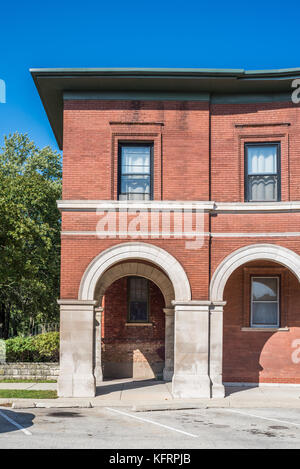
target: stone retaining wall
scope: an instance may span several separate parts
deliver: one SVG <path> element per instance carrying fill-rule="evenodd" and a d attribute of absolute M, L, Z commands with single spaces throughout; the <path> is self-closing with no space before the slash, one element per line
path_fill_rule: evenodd
<path fill-rule="evenodd" d="M 18 363 L 10 363 L 0 364 L 0 379 L 37 379 L 50 380 L 57 379 L 59 374 L 59 363 L 31 363 L 22 362 Z"/>

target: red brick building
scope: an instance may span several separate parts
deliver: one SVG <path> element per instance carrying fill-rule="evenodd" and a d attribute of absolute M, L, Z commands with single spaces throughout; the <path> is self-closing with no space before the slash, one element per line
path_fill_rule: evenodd
<path fill-rule="evenodd" d="M 300 76 L 300 70 L 246 72 L 242 70 L 82 69 L 44 69 L 31 71 L 58 143 L 63 150 L 63 199 L 57 203 L 62 215 L 61 305 L 61 372 L 58 392 L 62 396 L 94 396 L 96 382 L 104 378 L 123 377 L 147 378 L 156 376 L 172 380 L 173 394 L 178 397 L 224 397 L 224 383 L 300 383 L 300 104 L 292 98 L 294 79 Z"/>

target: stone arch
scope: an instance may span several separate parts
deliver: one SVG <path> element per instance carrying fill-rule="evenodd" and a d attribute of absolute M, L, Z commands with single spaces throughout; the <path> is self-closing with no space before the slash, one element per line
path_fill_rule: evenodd
<path fill-rule="evenodd" d="M 269 260 L 280 264 L 286 267 L 297 277 L 300 283 L 300 256 L 291 250 L 278 245 L 268 244 L 256 244 L 245 246 L 229 254 L 218 266 L 213 275 L 210 286 L 210 300 L 213 302 L 223 301 L 223 294 L 226 283 L 231 274 L 239 267 L 242 265 L 255 260 Z"/>
<path fill-rule="evenodd" d="M 95 297 L 101 305 L 103 296 L 108 287 L 118 279 L 128 276 L 141 276 L 151 281 L 157 285 L 161 292 L 164 298 L 166 308 L 172 308 L 172 304 L 171 302 L 175 297 L 173 285 L 168 277 L 156 267 L 140 262 L 128 262 L 115 265 L 106 271 L 104 273 L 98 281 L 95 291 Z"/>
<path fill-rule="evenodd" d="M 92 260 L 83 274 L 79 289 L 78 300 L 94 300 L 98 283 L 104 274 L 112 267 L 126 260 L 142 260 L 147 261 L 159 267 L 165 273 L 159 279 L 160 284 L 168 290 L 170 284 L 167 284 L 166 279 L 169 279 L 174 291 L 174 295 L 173 299 L 177 301 L 189 301 L 191 298 L 191 291 L 189 281 L 183 268 L 179 262 L 170 254 L 166 251 L 154 245 L 140 242 L 130 242 L 116 245 L 107 249 L 101 253 Z M 108 274 L 107 280 L 110 278 Z M 153 277 L 154 284 L 156 283 Z"/>

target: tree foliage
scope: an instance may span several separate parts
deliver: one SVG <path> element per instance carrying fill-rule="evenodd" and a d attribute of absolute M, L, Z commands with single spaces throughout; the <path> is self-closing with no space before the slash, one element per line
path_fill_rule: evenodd
<path fill-rule="evenodd" d="M 50 332 L 48 333 L 41 334 L 31 337 L 22 337 L 18 336 L 5 341 L 6 347 L 6 362 L 58 362 L 59 358 L 59 332 Z"/>
<path fill-rule="evenodd" d="M 60 233 L 60 215 L 55 202 L 61 197 L 61 159 L 60 154 L 49 147 L 38 149 L 28 136 L 17 133 L 5 137 L 4 144 L 0 152 L 0 325 L 2 322 L 2 335 L 6 339 L 13 328 L 14 335 L 35 322 L 56 320 L 58 313 L 57 300 L 59 293 Z"/>

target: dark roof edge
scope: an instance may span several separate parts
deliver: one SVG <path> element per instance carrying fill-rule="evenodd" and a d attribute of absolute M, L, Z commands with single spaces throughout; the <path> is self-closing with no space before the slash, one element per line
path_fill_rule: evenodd
<path fill-rule="evenodd" d="M 63 142 L 63 137 L 62 133 L 59 128 L 55 124 L 55 120 L 51 119 L 52 113 L 49 109 L 47 103 L 46 96 L 45 99 L 42 93 L 36 77 L 35 74 L 31 73 L 40 98 L 43 105 L 51 127 L 58 145 L 59 149 L 62 150 Z M 31 68 L 30 71 L 31 72 Z"/>
<path fill-rule="evenodd" d="M 135 91 L 150 91 L 158 93 L 162 91 L 168 93 L 209 93 L 213 94 L 240 93 L 275 93 L 286 92 L 291 89 L 292 80 L 300 77 L 300 68 L 292 68 L 273 70 L 216 69 L 199 68 L 59 68 L 31 68 L 30 71 L 60 149 L 62 148 L 63 136 L 63 95 L 64 91 L 72 92 L 89 91 L 95 92 L 100 90 L 109 92 L 122 91 L 128 92 Z"/>
<path fill-rule="evenodd" d="M 38 75 L 54 75 L 63 76 L 72 75 L 76 76 L 87 75 L 107 75 L 126 76 L 130 75 L 141 76 L 179 76 L 230 76 L 240 77 L 255 76 L 259 77 L 288 76 L 300 73 L 300 67 L 295 68 L 260 70 L 228 69 L 191 68 L 136 68 L 131 68 L 31 68 L 30 72 L 33 76 Z"/>

